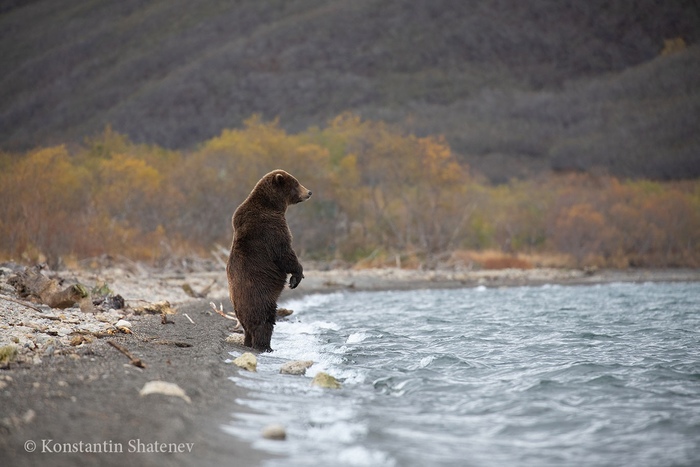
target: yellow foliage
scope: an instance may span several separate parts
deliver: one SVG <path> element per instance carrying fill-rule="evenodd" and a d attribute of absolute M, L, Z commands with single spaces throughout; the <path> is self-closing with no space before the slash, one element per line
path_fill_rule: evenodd
<path fill-rule="evenodd" d="M 6 220 L 2 224 L 3 230 L 0 235 L 7 243 L 7 253 L 22 256 L 26 254 L 32 257 L 39 255 L 46 256 L 50 262 L 55 263 L 61 252 L 72 248 L 75 240 L 72 230 L 71 217 L 81 211 L 84 198 L 88 191 L 86 186 L 87 174 L 85 170 L 72 166 L 67 149 L 63 145 L 35 150 L 29 153 L 10 167 L 0 180 L 0 197 L 3 201 L 0 208 L 0 217 Z"/>
<path fill-rule="evenodd" d="M 430 258 L 445 257 L 444 253 L 462 249 L 497 249 L 481 255 L 470 250 L 468 257 L 483 267 L 527 267 L 531 265 L 558 265 L 645 266 L 700 266 L 700 181 L 671 182 L 623 181 L 608 177 L 573 174 L 512 181 L 495 187 L 472 176 L 468 167 L 457 159 L 442 136 L 416 137 L 388 124 L 345 113 L 334 118 L 324 127 L 289 135 L 276 121 L 266 122 L 254 115 L 241 128 L 227 129 L 188 154 L 133 143 L 110 128 L 73 151 L 63 146 L 41 148 L 22 154 L 0 153 L 0 257 L 56 261 L 60 256 L 82 258 L 108 253 L 155 261 L 172 253 L 191 251 L 208 253 L 214 245 L 227 245 L 231 240 L 231 215 L 262 175 L 278 167 L 289 171 L 315 193 L 311 200 L 287 213 L 298 253 L 320 259 L 341 258 L 367 265 L 397 265 L 415 268 Z"/>

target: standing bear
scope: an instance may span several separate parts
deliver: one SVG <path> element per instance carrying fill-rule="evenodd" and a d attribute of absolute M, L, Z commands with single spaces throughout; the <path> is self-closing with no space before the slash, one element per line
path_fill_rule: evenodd
<path fill-rule="evenodd" d="M 312 193 L 298 182 L 296 178 L 282 170 L 274 170 L 263 177 L 255 186 L 247 198 L 235 211 L 232 220 L 234 234 L 227 269 L 230 298 L 234 306 L 235 312 L 245 332 L 244 345 L 262 351 L 271 351 L 270 342 L 276 319 L 277 301 L 286 283 L 287 274 L 291 274 L 289 285 L 294 289 L 303 278 L 303 268 L 292 248 L 292 236 L 285 218 L 286 209 L 289 205 L 299 203 L 308 199 Z"/>

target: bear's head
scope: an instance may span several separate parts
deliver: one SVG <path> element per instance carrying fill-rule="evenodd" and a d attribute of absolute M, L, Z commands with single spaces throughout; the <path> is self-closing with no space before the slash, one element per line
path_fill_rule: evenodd
<path fill-rule="evenodd" d="M 296 204 L 305 201 L 311 196 L 312 192 L 299 183 L 295 177 L 283 170 L 278 169 L 266 174 L 258 183 L 251 194 L 258 194 L 265 198 L 265 201 L 272 204 L 276 207 L 283 209 L 292 204 Z"/>

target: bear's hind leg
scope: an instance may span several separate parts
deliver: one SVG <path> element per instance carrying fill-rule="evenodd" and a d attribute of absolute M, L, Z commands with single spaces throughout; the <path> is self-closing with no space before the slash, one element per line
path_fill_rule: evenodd
<path fill-rule="evenodd" d="M 273 331 L 274 323 L 267 322 L 263 322 L 256 326 L 253 336 L 252 343 L 252 347 L 257 350 L 265 352 L 272 352 L 273 350 L 270 346 L 271 338 Z"/>
<path fill-rule="evenodd" d="M 251 327 L 249 326 L 244 325 L 242 321 L 238 320 L 240 324 L 243 329 L 244 335 L 244 341 L 243 345 L 246 347 L 252 347 L 252 338 Z"/>
<path fill-rule="evenodd" d="M 248 347 L 252 347 L 252 337 L 251 333 L 246 330 L 244 330 L 244 346 Z"/>

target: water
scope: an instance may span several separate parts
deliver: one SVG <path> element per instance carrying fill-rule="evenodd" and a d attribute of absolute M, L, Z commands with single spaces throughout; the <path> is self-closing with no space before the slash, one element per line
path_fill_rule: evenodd
<path fill-rule="evenodd" d="M 282 456 L 266 463 L 270 466 L 350 465 L 365 466 L 560 466 L 564 465 L 637 466 L 700 465 L 700 283 L 682 284 L 615 284 L 596 286 L 554 286 L 493 289 L 425 290 L 314 295 L 282 304 L 295 310 L 294 321 L 278 323 L 272 340 L 273 353 L 260 355 L 257 374 L 232 369 L 232 381 L 252 391 L 237 403 L 249 407 L 252 413 L 235 412 L 225 431 L 252 442 L 255 447 Z M 297 359 L 316 361 L 305 376 L 279 375 L 280 364 Z M 324 370 L 342 381 L 342 390 L 311 388 L 311 377 Z M 287 441 L 262 440 L 260 432 L 269 423 L 281 423 L 287 427 Z"/>

